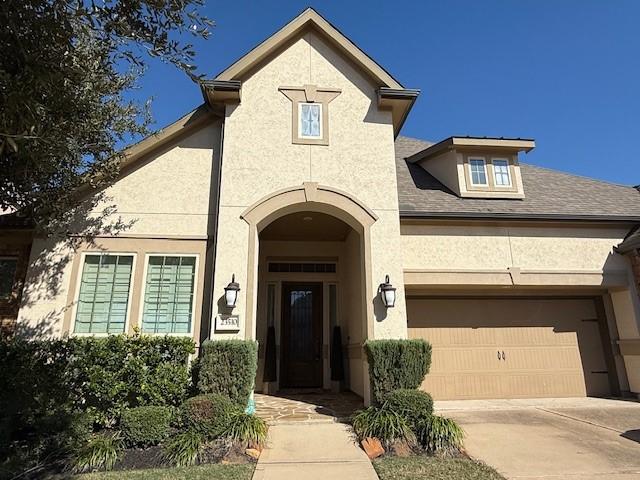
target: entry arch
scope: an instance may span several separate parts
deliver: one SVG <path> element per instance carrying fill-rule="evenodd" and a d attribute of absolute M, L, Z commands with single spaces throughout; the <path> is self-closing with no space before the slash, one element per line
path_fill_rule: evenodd
<path fill-rule="evenodd" d="M 345 222 L 359 233 L 362 256 L 362 283 L 364 291 L 362 297 L 362 311 L 365 315 L 365 330 L 367 339 L 373 338 L 373 326 L 370 320 L 374 317 L 373 304 L 366 300 L 372 289 L 371 247 L 370 228 L 379 219 L 374 212 L 353 196 L 341 190 L 313 182 L 305 182 L 301 185 L 285 188 L 263 197 L 245 210 L 240 216 L 249 226 L 248 240 L 246 312 L 245 327 L 245 339 L 256 339 L 256 328 L 259 250 L 259 233 L 268 225 L 282 216 L 302 211 L 319 212 L 331 215 Z"/>

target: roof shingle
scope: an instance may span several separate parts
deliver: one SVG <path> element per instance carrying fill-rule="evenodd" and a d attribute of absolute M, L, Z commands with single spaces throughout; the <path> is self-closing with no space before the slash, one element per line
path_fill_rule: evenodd
<path fill-rule="evenodd" d="M 525 199 L 495 199 L 461 198 L 451 191 L 420 166 L 406 162 L 406 158 L 430 146 L 432 142 L 406 137 L 398 136 L 395 143 L 398 192 L 401 216 L 424 215 L 466 217 L 484 216 L 491 217 L 536 218 L 536 217 L 624 219 L 640 221 L 640 192 L 633 187 L 614 184 L 535 166 L 524 163 L 520 163 L 525 195 Z"/>

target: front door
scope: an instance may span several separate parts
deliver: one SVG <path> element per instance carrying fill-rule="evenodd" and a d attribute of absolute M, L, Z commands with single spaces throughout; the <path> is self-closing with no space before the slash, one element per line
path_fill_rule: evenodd
<path fill-rule="evenodd" d="M 281 357 L 281 387 L 296 388 L 321 388 L 323 383 L 322 334 L 322 283 L 284 283 L 282 289 Z"/>

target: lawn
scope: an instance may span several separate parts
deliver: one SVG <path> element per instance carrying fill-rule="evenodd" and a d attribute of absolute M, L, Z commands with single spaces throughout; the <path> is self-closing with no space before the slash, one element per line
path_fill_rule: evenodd
<path fill-rule="evenodd" d="M 140 470 L 116 471 L 95 473 L 80 475 L 73 478 L 79 480 L 179 480 L 250 480 L 253 474 L 255 468 L 255 464 L 226 465 L 217 464 L 190 467 Z"/>
<path fill-rule="evenodd" d="M 493 469 L 483 464 L 467 458 L 443 458 L 423 456 L 405 457 L 384 457 L 373 462 L 374 467 L 379 476 L 380 480 L 415 480 L 419 479 L 440 480 L 504 480 L 504 478 Z"/>

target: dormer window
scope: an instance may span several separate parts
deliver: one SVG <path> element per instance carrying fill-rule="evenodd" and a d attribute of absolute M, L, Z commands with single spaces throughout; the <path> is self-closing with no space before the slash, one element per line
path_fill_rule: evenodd
<path fill-rule="evenodd" d="M 491 160 L 494 172 L 494 179 L 496 187 L 511 187 L 511 179 L 508 159 L 499 159 L 495 158 Z"/>
<path fill-rule="evenodd" d="M 299 105 L 299 119 L 300 123 L 299 127 L 300 137 L 307 139 L 322 139 L 322 104 L 316 103 L 302 103 L 302 102 L 297 105 Z"/>
<path fill-rule="evenodd" d="M 470 176 L 471 182 L 474 186 L 488 186 L 486 162 L 484 158 L 478 157 L 476 158 L 470 158 L 469 161 Z"/>

